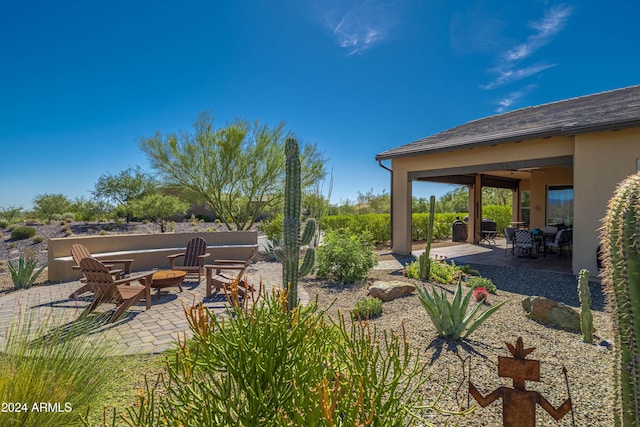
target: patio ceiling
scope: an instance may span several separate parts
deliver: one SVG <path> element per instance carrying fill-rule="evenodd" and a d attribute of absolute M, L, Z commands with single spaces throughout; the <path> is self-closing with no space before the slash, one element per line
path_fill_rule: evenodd
<path fill-rule="evenodd" d="M 490 164 L 483 164 L 449 168 L 415 171 L 409 172 L 408 177 L 410 181 L 419 181 L 436 182 L 461 185 L 473 185 L 477 174 L 481 174 L 482 186 L 490 187 L 518 189 L 520 180 L 530 178 L 531 171 L 551 167 L 573 167 L 573 155 L 556 157 L 533 159 L 505 162 L 498 162 Z"/>

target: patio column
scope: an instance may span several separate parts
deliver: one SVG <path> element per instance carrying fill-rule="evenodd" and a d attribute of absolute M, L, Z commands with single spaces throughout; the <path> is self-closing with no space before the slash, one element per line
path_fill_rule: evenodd
<path fill-rule="evenodd" d="M 480 239 L 479 234 L 481 229 L 482 211 L 482 188 L 481 175 L 476 173 L 474 183 L 469 190 L 469 202 L 468 241 L 469 243 L 478 244 Z"/>
<path fill-rule="evenodd" d="M 412 212 L 412 183 L 408 178 L 408 174 L 404 171 L 394 169 L 393 184 L 391 196 L 393 200 L 392 205 L 393 210 L 392 215 L 393 220 L 392 227 L 392 233 L 393 237 L 392 246 L 392 252 L 410 256 L 412 248 L 412 240 L 411 236 L 412 226 L 411 220 Z"/>
<path fill-rule="evenodd" d="M 519 189 L 514 189 L 516 190 L 512 190 L 512 222 L 517 222 L 521 221 L 520 218 L 520 193 Z"/>

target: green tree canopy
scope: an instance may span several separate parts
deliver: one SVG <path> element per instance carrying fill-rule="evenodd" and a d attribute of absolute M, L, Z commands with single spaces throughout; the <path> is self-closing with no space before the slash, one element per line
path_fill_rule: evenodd
<path fill-rule="evenodd" d="M 161 232 L 165 232 L 168 221 L 171 217 L 179 215 L 184 215 L 187 210 L 190 206 L 189 203 L 183 201 L 175 196 L 165 195 L 158 193 L 152 193 L 144 196 L 129 203 L 135 215 L 152 221 L 160 225 Z"/>
<path fill-rule="evenodd" d="M 115 204 L 124 206 L 127 216 L 127 222 L 131 219 L 131 210 L 129 203 L 153 191 L 158 185 L 155 179 L 148 174 L 144 172 L 138 167 L 136 168 L 129 168 L 116 174 L 105 174 L 100 176 L 92 193 L 95 198 L 108 200 Z"/>
<path fill-rule="evenodd" d="M 62 194 L 43 194 L 35 197 L 34 200 L 34 211 L 40 216 L 46 218 L 50 223 L 54 215 L 65 213 L 71 206 L 71 200 Z"/>
<path fill-rule="evenodd" d="M 193 124 L 193 133 L 181 132 L 164 136 L 158 132 L 154 137 L 140 139 L 140 147 L 147 155 L 153 168 L 161 173 L 167 184 L 182 188 L 210 205 L 227 228 L 232 229 L 232 223 L 239 230 L 248 229 L 266 208 L 277 205 L 282 202 L 285 158 L 284 153 L 284 141 L 287 136 L 283 123 L 273 127 L 237 120 L 226 127 L 214 130 L 213 124 L 214 120 L 208 113 L 202 113 Z M 303 191 L 325 176 L 324 159 L 315 144 L 306 144 L 301 153 Z"/>

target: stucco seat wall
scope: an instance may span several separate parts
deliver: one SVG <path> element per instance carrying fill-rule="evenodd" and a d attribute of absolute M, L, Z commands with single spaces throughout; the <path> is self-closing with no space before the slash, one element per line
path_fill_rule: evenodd
<path fill-rule="evenodd" d="M 195 237 L 202 237 L 207 243 L 207 252 L 211 254 L 209 259 L 245 259 L 257 246 L 258 240 L 256 231 L 224 231 L 220 232 L 144 234 L 135 234 L 54 238 L 48 240 L 48 268 L 49 280 L 58 281 L 65 281 L 76 280 L 80 278 L 80 272 L 71 268 L 75 264 L 71 256 L 71 245 L 79 243 L 87 247 L 96 258 L 133 258 L 132 271 L 141 271 L 156 268 L 169 268 L 168 255 L 184 251 L 188 241 Z"/>

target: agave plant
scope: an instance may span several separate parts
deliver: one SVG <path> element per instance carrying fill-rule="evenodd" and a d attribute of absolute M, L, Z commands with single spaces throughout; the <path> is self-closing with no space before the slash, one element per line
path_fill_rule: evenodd
<path fill-rule="evenodd" d="M 469 290 L 463 298 L 462 293 L 461 280 L 459 278 L 454 296 L 451 302 L 447 299 L 446 291 L 439 292 L 434 288 L 432 295 L 424 286 L 416 289 L 419 299 L 437 330 L 439 336 L 458 339 L 467 337 L 503 305 L 507 302 L 505 301 L 494 305 L 483 312 L 476 317 L 482 305 L 478 303 L 467 315 L 467 310 L 473 291 Z"/>
<path fill-rule="evenodd" d="M 45 265 L 36 271 L 37 261 L 31 257 L 26 257 L 21 256 L 18 261 L 18 265 L 15 267 L 11 261 L 7 262 L 15 289 L 29 289 L 44 269 Z"/>

